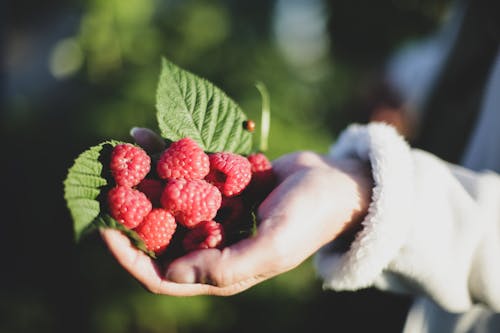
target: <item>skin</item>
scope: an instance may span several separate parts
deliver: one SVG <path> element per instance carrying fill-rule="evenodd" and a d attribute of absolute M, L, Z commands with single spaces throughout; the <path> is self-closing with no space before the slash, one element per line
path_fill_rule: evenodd
<path fill-rule="evenodd" d="M 101 235 L 111 252 L 120 264 L 146 288 L 153 293 L 176 296 L 211 295 L 227 296 L 239 293 L 259 283 L 296 267 L 326 244 L 337 238 L 340 234 L 357 231 L 370 203 L 372 183 L 369 168 L 357 160 L 334 160 L 328 157 L 310 152 L 301 152 L 283 156 L 272 163 L 279 180 L 279 184 L 258 209 L 259 226 L 256 236 L 246 239 L 223 249 L 210 249 L 195 251 L 162 266 L 132 246 L 127 237 L 113 229 L 101 229 Z"/>

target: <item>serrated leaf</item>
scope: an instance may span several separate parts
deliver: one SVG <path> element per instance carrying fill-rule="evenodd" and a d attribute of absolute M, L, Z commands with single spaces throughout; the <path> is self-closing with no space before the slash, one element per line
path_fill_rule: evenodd
<path fill-rule="evenodd" d="M 111 148 L 122 142 L 114 141 L 108 141 L 92 147 L 81 154 L 75 160 L 73 166 L 69 169 L 68 174 L 64 182 L 64 196 L 73 220 L 75 239 L 78 241 L 84 233 L 92 228 L 92 224 L 101 212 L 99 196 L 103 188 L 109 183 L 106 177 L 106 168 L 103 168 L 103 160 L 108 159 Z"/>
<path fill-rule="evenodd" d="M 212 152 L 226 151 L 241 154 L 248 154 L 252 147 L 252 134 L 243 128 L 243 122 L 248 119 L 241 108 L 221 90 L 208 81 L 178 67 L 164 58 L 157 92 L 157 117 L 161 134 L 164 138 L 175 141 L 185 137 L 189 137 L 196 141 L 205 151 Z"/>
<path fill-rule="evenodd" d="M 118 230 L 124 233 L 131 241 L 134 246 L 156 260 L 156 254 L 152 251 L 148 250 L 144 242 L 137 233 L 133 230 L 127 228 L 107 214 L 103 215 L 98 217 L 94 222 L 95 227 L 100 228 L 110 228 Z"/>

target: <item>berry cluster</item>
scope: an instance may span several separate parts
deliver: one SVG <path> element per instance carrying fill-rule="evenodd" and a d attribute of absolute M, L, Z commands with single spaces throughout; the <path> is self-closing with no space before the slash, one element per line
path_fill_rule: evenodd
<path fill-rule="evenodd" d="M 116 185 L 107 194 L 107 202 L 110 215 L 126 227 L 135 230 L 145 243 L 147 248 L 157 254 L 161 254 L 176 240 L 184 252 L 208 248 L 220 248 L 241 238 L 242 233 L 252 222 L 251 211 L 274 187 L 275 179 L 270 161 L 261 152 L 246 157 L 238 154 L 226 152 L 205 153 L 194 140 L 187 137 L 173 143 L 154 160 L 140 147 L 130 144 L 119 144 L 113 150 L 111 156 L 110 169 Z"/>

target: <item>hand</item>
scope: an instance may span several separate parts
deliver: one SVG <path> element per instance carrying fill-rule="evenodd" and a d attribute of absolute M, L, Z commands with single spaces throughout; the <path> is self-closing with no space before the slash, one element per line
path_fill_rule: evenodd
<path fill-rule="evenodd" d="M 277 275 L 293 269 L 313 254 L 321 247 L 334 239 L 343 232 L 354 229 L 359 225 L 366 212 L 370 200 L 372 184 L 368 167 L 355 160 L 336 161 L 313 153 L 304 152 L 287 155 L 274 162 L 273 167 L 279 178 L 279 184 L 258 209 L 259 225 L 256 236 L 246 239 L 223 249 L 209 249 L 192 252 L 171 262 L 163 271 L 161 266 L 142 252 L 133 247 L 128 239 L 118 231 L 104 228 L 100 233 L 110 250 L 122 266 L 149 290 L 154 293 L 179 296 L 202 295 L 230 295 L 243 291 L 256 284 Z"/>

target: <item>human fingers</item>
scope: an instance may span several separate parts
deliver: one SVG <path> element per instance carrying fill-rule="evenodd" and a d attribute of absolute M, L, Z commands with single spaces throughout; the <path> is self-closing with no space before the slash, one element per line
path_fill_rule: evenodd
<path fill-rule="evenodd" d="M 247 289 L 256 284 L 295 267 L 298 263 L 291 262 L 288 258 L 286 248 L 280 240 L 278 228 L 271 226 L 272 221 L 263 221 L 256 236 L 244 240 L 220 250 L 212 249 L 195 251 L 172 262 L 167 269 L 166 276 L 168 280 L 184 284 L 207 284 L 213 286 L 210 290 L 211 294 L 222 295 L 231 295 Z M 263 228 L 267 223 L 269 231 Z"/>
<path fill-rule="evenodd" d="M 315 168 L 329 168 L 328 163 L 322 155 L 313 152 L 307 151 L 302 151 L 285 155 L 277 159 L 272 162 L 273 166 L 273 172 L 277 175 L 279 180 L 281 181 L 285 179 L 289 176 L 295 173 L 299 172 L 303 170 Z"/>
<path fill-rule="evenodd" d="M 188 296 L 210 294 L 210 286 L 201 284 L 179 284 L 166 280 L 159 266 L 156 262 L 141 251 L 135 248 L 127 237 L 117 230 L 111 229 L 101 229 L 100 232 L 102 237 L 110 251 L 122 267 L 127 271 L 147 289 L 151 292 L 157 294 L 161 294 L 175 296 Z"/>
<path fill-rule="evenodd" d="M 165 142 L 157 133 L 147 128 L 135 127 L 131 129 L 130 134 L 136 143 L 139 145 L 149 153 L 154 153 L 161 152 L 165 147 Z"/>
<path fill-rule="evenodd" d="M 255 265 L 249 265 L 248 257 L 244 259 L 236 253 L 240 251 L 246 251 L 251 249 L 244 249 L 246 244 L 240 244 L 229 250 L 229 248 L 222 251 L 215 249 L 200 250 L 182 257 L 173 263 L 173 269 L 165 276 L 158 265 L 149 257 L 142 252 L 133 247 L 128 238 L 115 229 L 102 229 L 101 234 L 110 251 L 120 264 L 127 271 L 147 289 L 152 293 L 175 296 L 213 295 L 224 296 L 232 295 L 247 289 L 256 284 L 268 278 L 271 275 L 253 274 L 246 276 L 235 274 L 229 279 L 224 277 L 231 273 L 242 272 L 244 268 L 235 266 L 234 261 L 241 260 L 242 265 L 248 265 L 245 270 L 255 272 Z M 205 272 L 201 266 L 212 267 L 211 273 Z M 254 264 L 262 264 L 262 260 L 255 258 Z M 263 249 L 268 247 L 258 247 Z"/>

